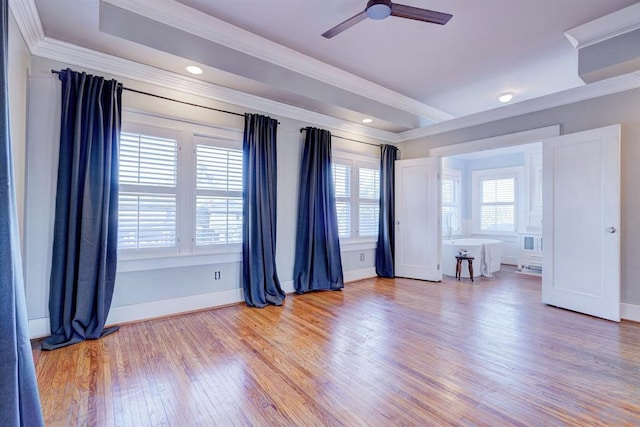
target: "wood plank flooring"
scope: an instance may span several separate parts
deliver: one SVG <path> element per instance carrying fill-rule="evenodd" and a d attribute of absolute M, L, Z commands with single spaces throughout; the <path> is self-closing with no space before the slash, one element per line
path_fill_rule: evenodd
<path fill-rule="evenodd" d="M 478 278 L 475 284 L 445 279 L 441 284 L 404 279 L 369 279 L 347 284 L 343 291 L 288 296 L 284 306 L 253 309 L 240 305 L 123 326 L 120 331 L 105 338 L 46 353 L 33 346 L 45 422 L 49 426 L 216 426 L 429 426 L 433 425 L 498 426 L 509 425 L 542 426 L 570 425 L 591 426 L 640 425 L 640 324 L 629 322 L 617 324 L 540 304 L 540 280 L 504 268 L 494 279 Z"/>

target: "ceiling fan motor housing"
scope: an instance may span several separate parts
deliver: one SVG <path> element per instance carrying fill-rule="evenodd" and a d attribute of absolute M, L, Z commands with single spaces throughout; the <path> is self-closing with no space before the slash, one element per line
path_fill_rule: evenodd
<path fill-rule="evenodd" d="M 389 0 L 369 0 L 367 4 L 366 10 L 366 14 L 368 18 L 376 20 L 380 20 L 388 17 L 391 13 L 392 2 Z"/>

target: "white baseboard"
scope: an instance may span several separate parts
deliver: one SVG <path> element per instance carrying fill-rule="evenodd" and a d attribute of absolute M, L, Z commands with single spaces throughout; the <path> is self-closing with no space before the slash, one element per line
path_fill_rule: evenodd
<path fill-rule="evenodd" d="M 186 297 L 118 307 L 112 307 L 107 320 L 107 324 L 116 324 L 143 320 L 224 305 L 245 301 L 242 289 L 233 289 L 233 290 Z M 29 319 L 29 339 L 35 339 L 49 336 L 50 332 L 49 318 Z M 621 303 L 621 319 L 640 322 L 640 305 Z M 355 281 L 376 276 L 375 268 L 366 268 L 368 269 L 355 270 L 344 273 L 345 282 Z M 293 281 L 281 282 L 282 289 L 287 293 L 294 292 Z"/>
<path fill-rule="evenodd" d="M 367 278 L 374 277 L 377 275 L 374 267 L 363 269 L 343 272 L 344 283 L 348 282 L 355 281 Z M 281 287 L 284 292 L 288 294 L 295 293 L 295 288 L 294 281 L 292 280 L 290 281 L 285 281 L 281 282 Z"/>
<path fill-rule="evenodd" d="M 375 277 L 377 274 L 374 266 L 369 268 L 357 270 L 347 271 L 343 273 L 344 277 L 344 281 L 347 282 L 355 281 L 367 278 Z"/>
<path fill-rule="evenodd" d="M 34 339 L 46 337 L 50 335 L 50 320 L 47 316 L 47 318 L 42 318 L 30 319 L 28 322 L 29 338 Z"/>
<path fill-rule="evenodd" d="M 635 321 L 636 322 L 640 322 L 640 305 L 636 305 L 624 303 L 621 303 L 620 307 L 621 309 L 621 318 L 625 320 Z"/>
<path fill-rule="evenodd" d="M 239 288 L 231 290 L 197 295 L 185 297 L 117 307 L 112 307 L 109 313 L 106 324 L 109 325 L 143 320 L 208 308 L 236 303 L 244 301 L 243 290 Z"/>
<path fill-rule="evenodd" d="M 110 309 L 106 324 L 109 325 L 139 321 L 214 307 L 236 303 L 244 301 L 243 290 L 239 288 L 226 291 L 184 297 L 116 307 Z M 29 333 L 30 339 L 40 338 L 45 337 L 50 335 L 50 327 L 49 318 L 29 319 Z"/>
<path fill-rule="evenodd" d="M 519 261 L 518 257 L 512 256 L 503 256 L 501 259 L 501 264 L 514 265 L 518 265 L 518 261 Z"/>
<path fill-rule="evenodd" d="M 294 283 L 293 279 L 289 281 L 287 281 L 281 282 L 281 288 L 286 294 L 290 294 L 295 292 Z"/>

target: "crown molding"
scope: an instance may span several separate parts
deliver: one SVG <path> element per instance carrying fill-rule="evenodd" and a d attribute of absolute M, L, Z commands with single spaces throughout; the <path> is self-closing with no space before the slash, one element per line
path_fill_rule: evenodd
<path fill-rule="evenodd" d="M 32 47 L 36 45 L 45 38 L 44 31 L 34 0 L 9 0 L 9 6 L 27 46 L 32 53 Z"/>
<path fill-rule="evenodd" d="M 336 118 L 213 84 L 184 76 L 139 63 L 45 37 L 32 49 L 32 53 L 37 56 L 86 68 L 133 80 L 151 84 L 266 113 L 310 123 L 360 136 L 373 138 L 384 142 L 394 144 L 509 118 L 633 89 L 640 88 L 640 71 L 581 86 L 575 88 L 459 118 L 396 134 L 391 132 L 367 127 Z"/>
<path fill-rule="evenodd" d="M 610 14 L 586 23 L 566 31 L 565 35 L 576 49 L 580 49 L 615 37 L 640 28 L 640 2 Z"/>
<path fill-rule="evenodd" d="M 450 120 L 397 134 L 364 126 L 329 116 L 191 78 L 132 61 L 88 49 L 46 37 L 33 0 L 9 0 L 9 5 L 24 39 L 33 55 L 90 69 L 133 80 L 183 92 L 257 111 L 301 121 L 352 134 L 371 138 L 393 144 L 404 142 L 478 125 L 599 97 L 640 87 L 640 71 L 604 80 L 545 96 Z M 120 0 L 109 0 L 109 3 L 117 4 Z M 121 0 L 127 3 L 137 3 L 130 0 Z"/>
<path fill-rule="evenodd" d="M 417 129 L 406 131 L 398 134 L 400 142 L 404 142 L 478 125 L 531 113 L 612 94 L 628 90 L 640 88 L 640 70 L 626 75 L 619 76 L 559 92 L 486 111 Z"/>
<path fill-rule="evenodd" d="M 398 135 L 391 132 L 363 126 L 333 117 L 285 104 L 174 73 L 125 59 L 95 51 L 46 37 L 33 47 L 32 53 L 36 56 L 85 68 L 132 80 L 150 84 L 257 111 L 310 123 L 332 129 L 372 138 L 389 143 L 398 143 Z"/>
<path fill-rule="evenodd" d="M 453 119 L 454 116 L 428 105 L 308 56 L 261 37 L 216 18 L 172 0 L 101 0 L 112 5 L 149 18 L 205 39 L 244 53 L 353 93 L 428 119 L 435 122 Z"/>

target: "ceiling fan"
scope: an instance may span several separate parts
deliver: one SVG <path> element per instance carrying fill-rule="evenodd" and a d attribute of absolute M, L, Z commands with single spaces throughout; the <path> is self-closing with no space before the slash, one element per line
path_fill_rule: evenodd
<path fill-rule="evenodd" d="M 445 13 L 424 9 L 393 3 L 389 0 L 368 0 L 365 10 L 346 20 L 322 34 L 322 36 L 329 39 L 367 18 L 378 20 L 386 18 L 390 15 L 410 19 L 437 24 L 444 25 L 452 18 L 452 14 Z"/>

